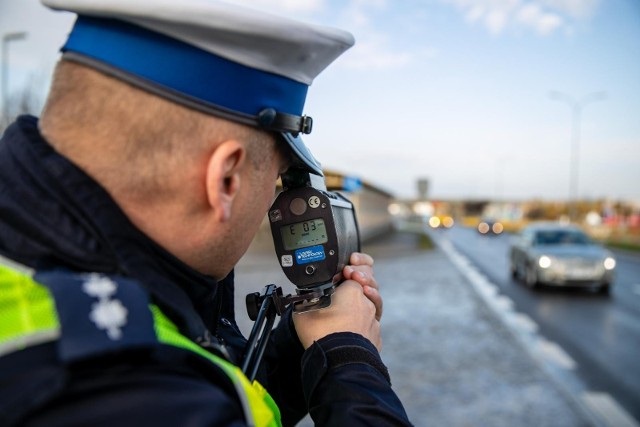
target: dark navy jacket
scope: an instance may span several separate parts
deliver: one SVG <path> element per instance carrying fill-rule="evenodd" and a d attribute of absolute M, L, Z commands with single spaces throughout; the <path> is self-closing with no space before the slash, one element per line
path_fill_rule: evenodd
<path fill-rule="evenodd" d="M 65 158 L 56 153 L 38 133 L 36 117 L 23 116 L 7 129 L 0 143 L 0 255 L 40 271 L 62 268 L 80 272 L 98 272 L 128 277 L 140 283 L 153 300 L 179 327 L 182 333 L 197 343 L 212 340 L 228 347 L 233 362 L 239 365 L 246 341 L 235 324 L 233 274 L 219 282 L 192 270 L 136 229 L 102 187 Z M 64 367 L 64 376 L 48 343 L 0 358 L 0 426 L 3 410 L 23 414 L 22 424 L 32 426 L 112 425 L 123 426 L 220 426 L 243 425 L 242 411 L 223 380 L 201 369 L 197 362 L 184 356 L 130 352 L 95 358 Z M 293 425 L 309 411 L 317 425 L 409 425 L 405 411 L 390 386 L 387 373 L 374 346 L 360 335 L 346 333 L 334 334 L 319 341 L 305 352 L 296 336 L 288 313 L 273 333 L 259 378 L 279 405 L 284 425 Z M 2 408 L 2 402 L 15 401 L 14 407 Z"/>

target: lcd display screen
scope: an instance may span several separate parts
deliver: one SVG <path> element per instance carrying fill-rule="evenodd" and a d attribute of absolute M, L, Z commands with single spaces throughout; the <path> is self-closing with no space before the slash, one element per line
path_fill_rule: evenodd
<path fill-rule="evenodd" d="M 280 228 L 283 244 L 285 250 L 294 250 L 306 247 L 324 243 L 328 241 L 325 224 L 323 219 L 319 218 L 317 219 L 309 220 L 287 225 Z"/>

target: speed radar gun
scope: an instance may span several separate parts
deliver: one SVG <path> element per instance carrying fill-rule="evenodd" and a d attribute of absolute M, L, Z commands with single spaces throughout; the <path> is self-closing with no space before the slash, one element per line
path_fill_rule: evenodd
<path fill-rule="evenodd" d="M 352 253 L 360 250 L 359 233 L 353 204 L 339 193 L 327 191 L 323 177 L 298 170 L 291 170 L 282 176 L 283 189 L 270 208 L 268 214 L 277 259 L 286 276 L 296 287 L 296 294 L 283 296 L 282 288 L 272 284 L 265 287 L 262 292 L 247 294 L 246 301 L 249 317 L 255 322 L 249 338 L 242 370 L 252 382 L 256 374 L 277 315 L 281 315 L 289 305 L 293 305 L 294 312 L 299 314 L 328 307 L 331 303 L 331 297 L 337 287 L 343 280 L 342 270 L 347 264 Z"/>

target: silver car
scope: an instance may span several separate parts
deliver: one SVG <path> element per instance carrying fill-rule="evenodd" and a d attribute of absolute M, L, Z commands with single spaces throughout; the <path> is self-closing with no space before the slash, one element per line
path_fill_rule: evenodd
<path fill-rule="evenodd" d="M 596 286 L 602 293 L 608 293 L 614 279 L 616 261 L 612 253 L 590 239 L 582 230 L 575 226 L 555 223 L 539 223 L 525 227 L 513 238 L 510 249 L 510 267 L 513 278 L 522 278 L 526 285 L 533 288 L 540 284 L 568 286 Z"/>

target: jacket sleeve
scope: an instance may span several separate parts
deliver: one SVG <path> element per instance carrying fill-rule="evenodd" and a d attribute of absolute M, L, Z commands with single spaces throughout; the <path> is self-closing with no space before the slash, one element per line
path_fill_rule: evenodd
<path fill-rule="evenodd" d="M 343 332 L 330 335 L 318 341 L 305 351 L 297 338 L 289 309 L 272 335 L 271 348 L 266 361 L 268 372 L 268 390 L 280 408 L 284 426 L 294 425 L 309 412 L 317 426 L 348 425 L 352 427 L 358 426 L 383 425 L 403 426 L 411 425 L 402 404 L 392 389 L 388 372 L 376 348 L 370 341 L 358 334 Z"/>
<path fill-rule="evenodd" d="M 379 355 L 378 351 L 372 343 L 360 335 L 346 332 L 341 332 L 330 335 L 314 343 L 304 354 L 302 360 L 302 381 L 305 398 L 312 418 L 317 426 L 347 425 L 351 427 L 360 426 L 407 426 L 411 424 L 400 400 L 392 389 L 388 372 Z"/>

